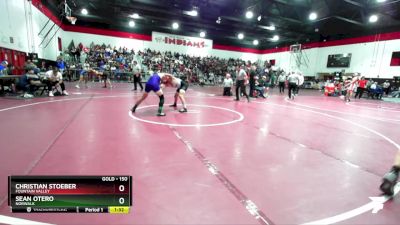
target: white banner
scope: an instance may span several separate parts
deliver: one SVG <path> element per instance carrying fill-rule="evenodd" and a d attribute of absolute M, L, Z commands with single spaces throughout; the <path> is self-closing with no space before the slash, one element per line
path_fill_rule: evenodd
<path fill-rule="evenodd" d="M 193 37 L 183 36 L 171 34 L 155 32 L 152 32 L 152 41 L 154 44 L 163 45 L 168 48 L 173 48 L 179 46 L 184 47 L 188 49 L 205 49 L 209 50 L 212 49 L 213 44 L 212 40 L 208 39 Z"/>

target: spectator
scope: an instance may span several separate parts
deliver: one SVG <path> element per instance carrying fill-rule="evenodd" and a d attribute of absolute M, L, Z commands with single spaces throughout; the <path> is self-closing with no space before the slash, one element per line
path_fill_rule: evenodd
<path fill-rule="evenodd" d="M 233 95 L 231 93 L 233 85 L 233 81 L 230 74 L 228 73 L 227 73 L 225 78 L 223 82 L 224 91 L 223 92 L 223 96 L 229 96 Z"/>
<path fill-rule="evenodd" d="M 3 95 L 5 92 L 5 87 L 11 87 L 11 91 L 14 92 L 15 90 L 15 88 L 14 81 L 10 79 L 11 80 L 5 79 L 0 79 L 0 95 Z M 8 65 L 9 65 L 7 61 L 2 61 L 0 64 L 0 76 L 3 76 L 8 75 Z"/>
<path fill-rule="evenodd" d="M 16 67 L 12 64 L 10 62 L 7 66 L 7 72 L 5 72 L 9 75 L 13 75 L 15 68 Z M 37 69 L 38 68 L 36 68 L 35 73 Z"/>
<path fill-rule="evenodd" d="M 30 70 L 34 70 L 38 67 L 29 59 L 25 62 L 24 68 L 26 73 L 27 72 Z"/>
<path fill-rule="evenodd" d="M 397 90 L 392 92 L 391 93 L 391 97 L 396 98 L 400 98 L 400 89 Z"/>
<path fill-rule="evenodd" d="M 39 76 L 35 74 L 33 69 L 32 69 L 27 72 L 27 73 L 20 77 L 19 81 L 16 86 L 18 90 L 20 90 L 24 92 L 23 97 L 26 98 L 30 98 L 34 97 L 34 91 L 36 90 L 36 86 L 40 85 L 41 83 L 40 78 Z"/>
<path fill-rule="evenodd" d="M 213 72 L 210 72 L 208 77 L 209 79 L 209 83 L 211 84 L 215 84 L 215 77 Z"/>
<path fill-rule="evenodd" d="M 334 85 L 335 85 L 335 92 L 334 96 L 341 96 L 342 94 L 342 83 L 338 81 L 336 81 Z"/>
<path fill-rule="evenodd" d="M 71 48 L 70 52 L 69 53 L 71 57 L 72 61 L 72 63 L 78 62 L 76 60 L 76 53 L 77 49 L 75 48 Z"/>
<path fill-rule="evenodd" d="M 42 61 L 41 64 L 40 72 L 46 72 L 47 70 L 45 61 Z"/>
<path fill-rule="evenodd" d="M 66 95 L 67 96 L 69 95 L 67 91 L 65 90 L 65 86 L 63 82 L 62 76 L 60 72 L 58 72 L 58 68 L 57 67 L 53 67 L 51 71 L 50 69 L 47 73 L 46 71 L 47 84 L 49 92 L 49 96 L 51 97 L 55 96 L 54 95 L 52 90 L 54 86 L 56 88 L 61 87 L 62 93 L 62 95 Z"/>
<path fill-rule="evenodd" d="M 81 59 L 80 60 L 81 54 L 81 49 L 78 47 L 77 47 L 75 52 L 77 63 L 78 63 L 82 62 L 80 61 Z"/>
<path fill-rule="evenodd" d="M 3 75 L 7 75 L 7 70 L 8 62 L 6 61 L 2 61 L 0 64 L 0 76 Z"/>
<path fill-rule="evenodd" d="M 378 86 L 378 82 L 374 82 L 371 86 L 369 91 L 369 95 L 373 100 L 376 96 L 377 99 L 381 99 L 382 97 L 384 92 L 382 87 L 379 84 Z"/>
<path fill-rule="evenodd" d="M 378 83 L 376 82 L 375 82 L 371 84 L 370 89 L 375 90 L 377 87 Z"/>
<path fill-rule="evenodd" d="M 373 84 L 373 82 L 370 78 L 370 80 L 368 80 L 366 86 L 367 90 L 369 90 L 370 89 L 372 84 Z"/>
<path fill-rule="evenodd" d="M 266 95 L 268 95 L 269 88 L 270 84 L 268 84 L 266 76 L 262 76 L 262 79 L 259 79 L 257 75 L 255 78 L 255 85 L 256 85 L 255 89 L 258 93 L 258 95 L 256 96 L 254 97 L 262 96 L 260 97 L 266 98 L 265 94 Z"/>
<path fill-rule="evenodd" d="M 366 81 L 364 76 L 363 75 L 359 81 L 358 80 L 358 85 L 356 93 L 354 97 L 354 98 L 358 98 L 356 97 L 358 96 L 360 100 L 362 96 L 367 84 L 367 79 Z"/>
<path fill-rule="evenodd" d="M 387 96 L 389 95 L 390 87 L 390 83 L 387 79 L 383 84 L 383 89 L 385 93 L 386 97 Z"/>
<path fill-rule="evenodd" d="M 61 74 L 63 74 L 64 71 L 66 67 L 66 65 L 62 58 L 60 56 L 57 60 L 57 66 Z"/>
<path fill-rule="evenodd" d="M 217 57 L 201 57 L 191 56 L 179 53 L 173 53 L 168 51 L 164 52 L 160 52 L 148 49 L 141 51 L 128 50 L 126 47 L 115 47 L 103 45 L 97 45 L 93 44 L 84 50 L 86 59 L 93 65 L 99 65 L 99 62 L 103 61 L 103 63 L 116 68 L 115 72 L 119 75 L 124 74 L 133 68 L 127 67 L 128 62 L 136 61 L 141 68 L 141 76 L 149 75 L 144 70 L 152 64 L 158 64 L 162 72 L 167 72 L 191 81 L 192 82 L 198 82 L 201 80 L 208 84 L 222 83 L 224 76 L 223 74 L 230 73 L 233 80 L 236 75 L 234 72 L 236 66 L 244 64 L 251 66 L 251 62 L 245 62 L 240 59 L 221 59 Z M 78 48 L 72 48 L 72 52 L 65 52 L 70 55 L 70 59 L 76 59 L 76 53 L 82 51 Z M 271 67 L 267 61 L 266 64 L 265 62 L 266 68 L 270 73 Z M 259 71 L 256 71 L 256 74 L 263 73 L 263 69 L 260 67 Z M 118 65 L 114 65 L 117 61 Z M 67 61 L 66 63 L 72 63 Z"/>

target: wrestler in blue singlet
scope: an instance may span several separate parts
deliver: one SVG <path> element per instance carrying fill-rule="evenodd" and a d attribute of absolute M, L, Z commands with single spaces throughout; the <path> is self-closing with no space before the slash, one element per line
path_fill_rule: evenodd
<path fill-rule="evenodd" d="M 158 95 L 160 99 L 158 111 L 157 116 L 165 116 L 165 113 L 163 113 L 164 96 L 162 91 L 161 88 L 161 80 L 163 76 L 163 74 L 159 74 L 155 71 L 151 77 L 150 77 L 146 83 L 145 88 L 145 92 L 141 98 L 135 104 L 132 108 L 130 112 L 135 113 L 136 109 L 141 103 L 145 99 L 146 99 L 149 93 L 149 92 L 153 91 L 154 92 Z M 153 69 L 156 70 L 157 68 Z"/>
<path fill-rule="evenodd" d="M 159 74 L 155 72 L 148 80 L 146 83 L 145 88 L 145 92 L 149 93 L 149 92 L 153 91 L 156 92 L 160 90 L 160 88 L 161 78 Z"/>

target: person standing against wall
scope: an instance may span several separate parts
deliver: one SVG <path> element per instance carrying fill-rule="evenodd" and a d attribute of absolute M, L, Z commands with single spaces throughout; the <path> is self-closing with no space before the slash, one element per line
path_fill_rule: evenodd
<path fill-rule="evenodd" d="M 236 99 L 234 100 L 239 101 L 240 99 L 240 93 L 244 93 L 243 94 L 247 99 L 249 103 L 250 101 L 250 99 L 247 93 L 246 92 L 245 82 L 247 79 L 247 75 L 245 70 L 244 69 L 244 65 L 240 65 L 238 72 L 237 70 L 236 83 Z M 239 90 L 240 88 L 240 92 L 239 94 Z"/>

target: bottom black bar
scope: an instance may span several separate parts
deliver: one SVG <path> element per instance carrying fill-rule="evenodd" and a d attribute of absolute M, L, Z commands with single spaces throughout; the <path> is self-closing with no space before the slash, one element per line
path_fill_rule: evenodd
<path fill-rule="evenodd" d="M 12 207 L 11 210 L 14 213 L 108 213 L 108 207 Z"/>

